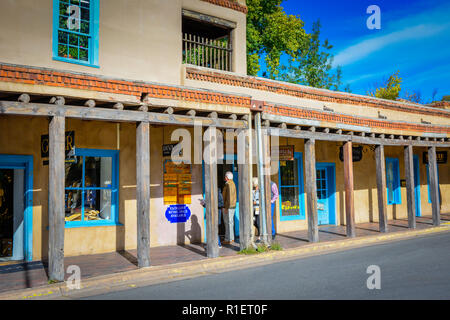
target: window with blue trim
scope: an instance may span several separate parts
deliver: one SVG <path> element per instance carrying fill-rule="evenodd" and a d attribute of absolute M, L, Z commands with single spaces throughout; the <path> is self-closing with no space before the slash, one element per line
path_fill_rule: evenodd
<path fill-rule="evenodd" d="M 387 198 L 388 204 L 401 204 L 400 176 L 399 171 L 399 160 L 396 158 L 386 158 L 386 178 L 387 194 Z"/>
<path fill-rule="evenodd" d="M 109 225 L 118 223 L 118 151 L 114 150 L 75 149 L 75 156 L 66 161 L 65 168 L 66 175 L 65 198 L 65 215 L 66 227 L 71 227 L 97 225 Z"/>
<path fill-rule="evenodd" d="M 98 66 L 98 34 L 99 28 L 98 24 L 99 18 L 99 0 L 53 0 L 53 58 L 56 60 L 96 67 Z"/>
<path fill-rule="evenodd" d="M 279 179 L 280 183 L 280 221 L 305 219 L 304 198 L 303 176 L 302 157 L 302 153 L 295 153 L 293 160 L 284 161 L 280 161 Z"/>

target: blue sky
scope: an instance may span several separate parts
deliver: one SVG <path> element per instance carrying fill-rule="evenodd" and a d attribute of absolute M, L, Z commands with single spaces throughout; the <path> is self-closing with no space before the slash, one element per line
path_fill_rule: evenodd
<path fill-rule="evenodd" d="M 343 70 L 343 81 L 350 84 L 352 92 L 364 95 L 375 83 L 379 83 L 398 69 L 403 80 L 402 90 L 419 90 L 426 103 L 431 99 L 434 89 L 438 89 L 436 99 L 440 100 L 443 95 L 450 95 L 450 0 L 369 0 L 285 0 L 282 5 L 287 13 L 299 15 L 305 23 L 305 30 L 310 33 L 313 22 L 320 18 L 322 26 L 322 39 L 328 39 L 333 46 L 332 53 L 335 57 L 335 65 L 341 65 Z M 378 5 L 381 10 L 381 30 L 369 30 L 365 24 L 370 15 L 365 12 L 370 5 Z"/>

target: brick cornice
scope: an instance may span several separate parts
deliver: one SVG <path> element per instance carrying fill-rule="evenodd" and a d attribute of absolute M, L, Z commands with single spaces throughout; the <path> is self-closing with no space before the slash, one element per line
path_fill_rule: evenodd
<path fill-rule="evenodd" d="M 241 12 L 247 15 L 248 9 L 246 6 L 240 4 L 236 1 L 230 0 L 200 0 L 202 1 L 210 3 L 216 5 L 224 7 Z"/>
<path fill-rule="evenodd" d="M 74 73 L 43 68 L 0 64 L 0 81 L 49 86 L 77 89 L 134 96 L 139 100 L 143 94 L 148 94 L 148 96 L 153 98 L 181 100 L 243 107 L 250 107 L 251 103 L 250 97 L 222 93 L 190 88 L 186 88 L 161 84 L 155 84 L 137 81 L 113 79 L 87 74 Z"/>
<path fill-rule="evenodd" d="M 401 130 L 426 133 L 450 134 L 450 127 L 444 126 L 425 125 L 412 123 L 391 121 L 382 120 L 358 117 L 342 114 L 337 114 L 315 110 L 298 108 L 293 107 L 267 104 L 263 108 L 264 112 L 270 114 L 287 117 L 298 118 L 320 121 L 344 124 L 363 127 L 384 129 L 385 130 Z"/>
<path fill-rule="evenodd" d="M 316 89 L 282 82 L 268 80 L 261 78 L 246 76 L 241 76 L 190 67 L 186 67 L 186 78 L 191 80 L 212 82 L 227 85 L 239 87 L 243 87 L 280 94 L 301 98 L 338 103 L 365 106 L 379 108 L 418 114 L 445 117 L 450 118 L 450 112 L 445 110 L 438 110 L 428 107 L 378 99 L 374 98 Z"/>

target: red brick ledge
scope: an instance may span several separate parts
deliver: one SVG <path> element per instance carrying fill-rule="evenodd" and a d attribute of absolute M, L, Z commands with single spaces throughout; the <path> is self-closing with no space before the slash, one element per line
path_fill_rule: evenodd
<path fill-rule="evenodd" d="M 266 104 L 263 108 L 264 112 L 275 115 L 321 121 L 340 123 L 344 124 L 364 127 L 396 130 L 404 130 L 418 132 L 429 133 L 450 134 L 450 127 L 436 126 L 425 125 L 409 123 L 389 121 L 365 118 L 356 117 L 348 115 L 326 113 L 319 111 L 303 109 L 292 107 Z"/>
<path fill-rule="evenodd" d="M 271 81 L 261 78 L 246 76 L 248 77 L 234 75 L 189 67 L 186 67 L 186 78 L 192 80 L 212 82 L 232 86 L 243 87 L 265 91 L 302 98 L 322 101 L 346 104 L 359 105 L 412 113 L 437 116 L 450 118 L 450 112 L 442 110 L 433 110 L 429 108 L 421 106 L 375 99 L 368 97 L 358 96 L 349 94 L 329 92 L 290 84 Z"/>
<path fill-rule="evenodd" d="M 202 1 L 210 3 L 216 5 L 224 7 L 241 12 L 247 15 L 248 9 L 247 7 L 240 4 L 236 1 L 230 0 L 200 0 Z"/>
<path fill-rule="evenodd" d="M 248 97 L 222 93 L 165 85 L 153 84 L 141 82 L 124 80 L 110 79 L 93 75 L 74 73 L 34 67 L 20 66 L 0 64 L 0 82 L 11 82 L 27 84 L 42 85 L 94 91 L 135 96 L 139 102 L 143 93 L 153 98 L 170 99 L 229 105 L 243 107 L 250 107 L 252 98 Z"/>

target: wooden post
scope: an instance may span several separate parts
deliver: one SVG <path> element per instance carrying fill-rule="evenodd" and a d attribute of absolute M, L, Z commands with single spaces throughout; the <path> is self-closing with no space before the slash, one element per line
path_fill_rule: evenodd
<path fill-rule="evenodd" d="M 308 238 L 310 242 L 319 242 L 318 225 L 317 202 L 317 188 L 316 184 L 317 174 L 316 170 L 315 147 L 315 140 L 309 139 L 305 141 L 305 172 L 306 186 L 307 204 L 308 226 Z"/>
<path fill-rule="evenodd" d="M 354 204 L 354 195 L 353 172 L 352 147 L 352 141 L 347 141 L 344 145 L 343 149 L 344 157 L 344 174 L 345 196 L 346 221 L 347 237 L 355 237 L 355 227 Z"/>
<path fill-rule="evenodd" d="M 249 163 L 250 159 L 249 142 L 249 129 L 241 130 L 238 135 L 238 161 L 239 183 L 239 230 L 240 250 L 248 249 L 251 245 L 251 229 L 253 225 L 252 221 L 251 202 L 251 187 L 249 173 Z"/>
<path fill-rule="evenodd" d="M 204 139 L 205 145 L 205 192 L 206 214 L 207 255 L 210 258 L 215 258 L 219 256 L 218 239 L 218 192 L 217 169 L 217 135 L 215 127 L 210 127 L 206 130 Z"/>
<path fill-rule="evenodd" d="M 261 113 L 255 113 L 255 128 L 256 132 L 257 154 L 258 183 L 259 187 L 259 192 L 260 214 L 259 213 L 261 237 L 263 243 L 268 244 L 267 225 L 267 213 L 266 215 L 267 207 L 266 203 L 267 196 L 266 187 L 265 170 L 264 163 L 265 159 L 264 142 L 264 136 L 262 131 L 261 122 Z"/>
<path fill-rule="evenodd" d="M 48 265 L 49 279 L 56 281 L 64 281 L 65 270 L 64 269 L 64 249 L 65 207 L 64 203 L 65 173 L 65 117 L 57 115 L 51 118 L 49 125 L 49 183 L 48 188 L 49 198 L 48 212 L 49 218 L 49 252 L 48 256 L 49 260 Z"/>
<path fill-rule="evenodd" d="M 136 137 L 136 189 L 137 211 L 137 253 L 138 267 L 150 267 L 150 151 L 149 149 L 150 145 L 149 140 L 150 130 L 150 126 L 148 122 L 141 122 L 137 124 Z"/>
<path fill-rule="evenodd" d="M 440 226 L 440 207 L 438 175 L 437 168 L 436 147 L 434 146 L 428 148 L 428 163 L 429 173 L 430 193 L 432 204 L 432 210 L 433 226 Z"/>
<path fill-rule="evenodd" d="M 404 148 L 405 173 L 407 193 L 407 202 L 408 218 L 408 222 L 409 228 L 414 229 L 416 228 L 416 215 L 415 200 L 414 179 L 415 181 L 414 173 L 413 150 L 413 145 L 409 145 Z"/>
<path fill-rule="evenodd" d="M 386 170 L 384 149 L 384 145 L 376 145 L 375 149 L 376 169 L 377 190 L 378 200 L 379 224 L 379 231 L 383 233 L 388 232 L 387 217 L 387 205 L 386 182 Z"/>
<path fill-rule="evenodd" d="M 266 217 L 267 238 L 263 240 L 265 244 L 270 245 L 272 238 L 272 221 L 271 198 L 271 167 L 270 144 L 270 135 L 264 133 L 263 138 L 263 153 L 264 159 L 263 163 L 264 169 L 265 198 L 264 199 L 266 210 L 265 209 Z"/>

